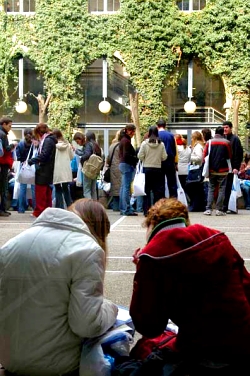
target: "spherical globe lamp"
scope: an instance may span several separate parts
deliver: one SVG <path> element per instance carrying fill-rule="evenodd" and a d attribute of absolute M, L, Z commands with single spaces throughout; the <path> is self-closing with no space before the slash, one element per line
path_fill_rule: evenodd
<path fill-rule="evenodd" d="M 194 113 L 196 109 L 196 105 L 195 102 L 194 102 L 190 100 L 188 101 L 184 104 L 184 109 L 187 114 L 192 114 Z"/>
<path fill-rule="evenodd" d="M 104 100 L 105 101 L 100 102 L 98 107 L 101 113 L 102 112 L 103 114 L 107 114 L 109 113 L 111 109 L 111 105 L 108 101 Z"/>
<path fill-rule="evenodd" d="M 26 112 L 27 110 L 27 105 L 24 101 L 20 100 L 18 101 L 17 102 L 15 106 L 16 111 L 19 113 L 21 113 L 21 114 Z"/>

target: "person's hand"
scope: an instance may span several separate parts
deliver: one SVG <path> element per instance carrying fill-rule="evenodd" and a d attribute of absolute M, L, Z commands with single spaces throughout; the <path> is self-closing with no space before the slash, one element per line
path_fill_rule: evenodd
<path fill-rule="evenodd" d="M 132 257 L 133 257 L 133 263 L 137 265 L 139 261 L 139 256 L 141 252 L 141 249 L 139 248 L 137 249 L 136 249 Z"/>
<path fill-rule="evenodd" d="M 29 167 L 30 166 L 33 164 L 31 159 L 29 159 L 27 163 L 28 163 Z"/>
<path fill-rule="evenodd" d="M 233 169 L 233 171 L 231 171 L 235 174 L 238 174 L 239 171 L 237 169 Z"/>

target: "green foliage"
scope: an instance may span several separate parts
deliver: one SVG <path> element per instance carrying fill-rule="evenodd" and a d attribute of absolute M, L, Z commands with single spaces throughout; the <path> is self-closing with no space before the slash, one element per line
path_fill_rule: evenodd
<path fill-rule="evenodd" d="M 250 82 L 250 39 L 249 32 L 250 10 L 247 0 L 210 0 L 203 11 L 190 13 L 180 12 L 174 0 L 121 0 L 121 12 L 110 15 L 88 15 L 88 0 L 75 0 L 71 3 L 67 0 L 36 0 L 36 14 L 32 16 L 12 15 L 0 11 L 0 72 L 1 76 L 0 87 L 5 102 L 8 102 L 11 95 L 8 90 L 8 84 L 11 77 L 17 82 L 17 75 L 14 70 L 13 59 L 19 55 L 28 56 L 45 79 L 46 91 L 53 95 L 49 106 L 49 121 L 51 125 L 67 130 L 78 121 L 74 111 L 84 103 L 80 89 L 79 78 L 88 65 L 105 54 L 111 61 L 115 51 L 119 51 L 126 63 L 126 69 L 130 74 L 132 83 L 140 95 L 140 119 L 143 133 L 161 115 L 167 116 L 166 109 L 162 101 L 162 91 L 165 79 L 168 78 L 172 85 L 176 85 L 178 77 L 177 63 L 180 56 L 178 48 L 182 51 L 182 58 L 198 57 L 206 68 L 213 74 L 219 75 L 232 87 L 234 96 L 239 92 L 244 93 L 244 99 L 240 108 L 240 129 L 243 134 L 243 125 L 249 117 L 249 103 L 248 98 Z"/>

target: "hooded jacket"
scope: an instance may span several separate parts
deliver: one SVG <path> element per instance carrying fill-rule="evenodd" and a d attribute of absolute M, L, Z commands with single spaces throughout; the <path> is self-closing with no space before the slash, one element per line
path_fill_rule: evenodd
<path fill-rule="evenodd" d="M 143 166 L 145 167 L 154 168 L 161 168 L 161 162 L 167 159 L 167 155 L 165 147 L 163 142 L 158 143 L 158 142 L 154 143 L 150 142 L 148 138 L 147 140 L 143 141 L 141 145 L 140 149 L 138 153 L 138 158 L 143 162 Z"/>
<path fill-rule="evenodd" d="M 168 221 L 154 230 L 148 243 L 139 253 L 137 269 L 134 279 L 134 289 L 130 309 L 130 313 L 136 330 L 146 337 L 153 338 L 162 334 L 170 318 L 179 327 L 179 331 L 174 345 L 175 349 L 185 354 L 193 354 L 212 359 L 217 359 L 229 361 L 250 356 L 250 275 L 245 268 L 243 260 L 234 248 L 225 234 L 198 224 L 185 227 L 183 218 Z"/>
<path fill-rule="evenodd" d="M 104 299 L 103 290 L 105 257 L 104 252 L 90 233 L 86 224 L 75 214 L 62 209 L 48 208 L 39 217 L 30 228 L 7 242 L 1 249 L 0 268 L 0 362 L 8 371 L 19 374 L 37 376 L 49 376 L 66 374 L 78 368 L 79 366 L 83 338 L 92 338 L 103 334 L 115 323 L 117 309 L 114 304 Z"/>
<path fill-rule="evenodd" d="M 56 145 L 56 151 L 54 167 L 53 180 L 53 184 L 58 184 L 63 183 L 72 182 L 73 178 L 71 166 L 71 160 L 73 159 L 74 155 L 72 148 L 68 141 L 59 140 L 57 144 Z"/>

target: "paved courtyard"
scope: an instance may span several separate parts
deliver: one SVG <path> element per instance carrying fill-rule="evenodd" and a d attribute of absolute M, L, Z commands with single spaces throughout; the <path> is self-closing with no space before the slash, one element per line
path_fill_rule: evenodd
<path fill-rule="evenodd" d="M 132 289 L 135 266 L 132 262 L 131 256 L 134 250 L 145 245 L 145 229 L 141 227 L 144 219 L 142 213 L 137 217 L 122 217 L 117 213 L 107 210 L 112 225 L 110 234 L 108 240 L 108 246 L 109 250 L 107 268 L 105 279 L 105 296 L 117 304 L 129 307 L 129 305 Z M 192 223 L 199 223 L 217 229 L 226 233 L 234 246 L 245 260 L 247 269 L 250 271 L 250 211 L 240 210 L 238 214 L 233 214 L 222 217 L 217 217 L 214 215 L 210 217 L 205 216 L 201 213 L 190 213 L 190 218 Z M 30 212 L 23 214 L 19 214 L 13 211 L 11 216 L 7 218 L 0 217 L 0 247 L 9 239 L 29 227 L 30 227 L 34 219 L 30 217 Z"/>

